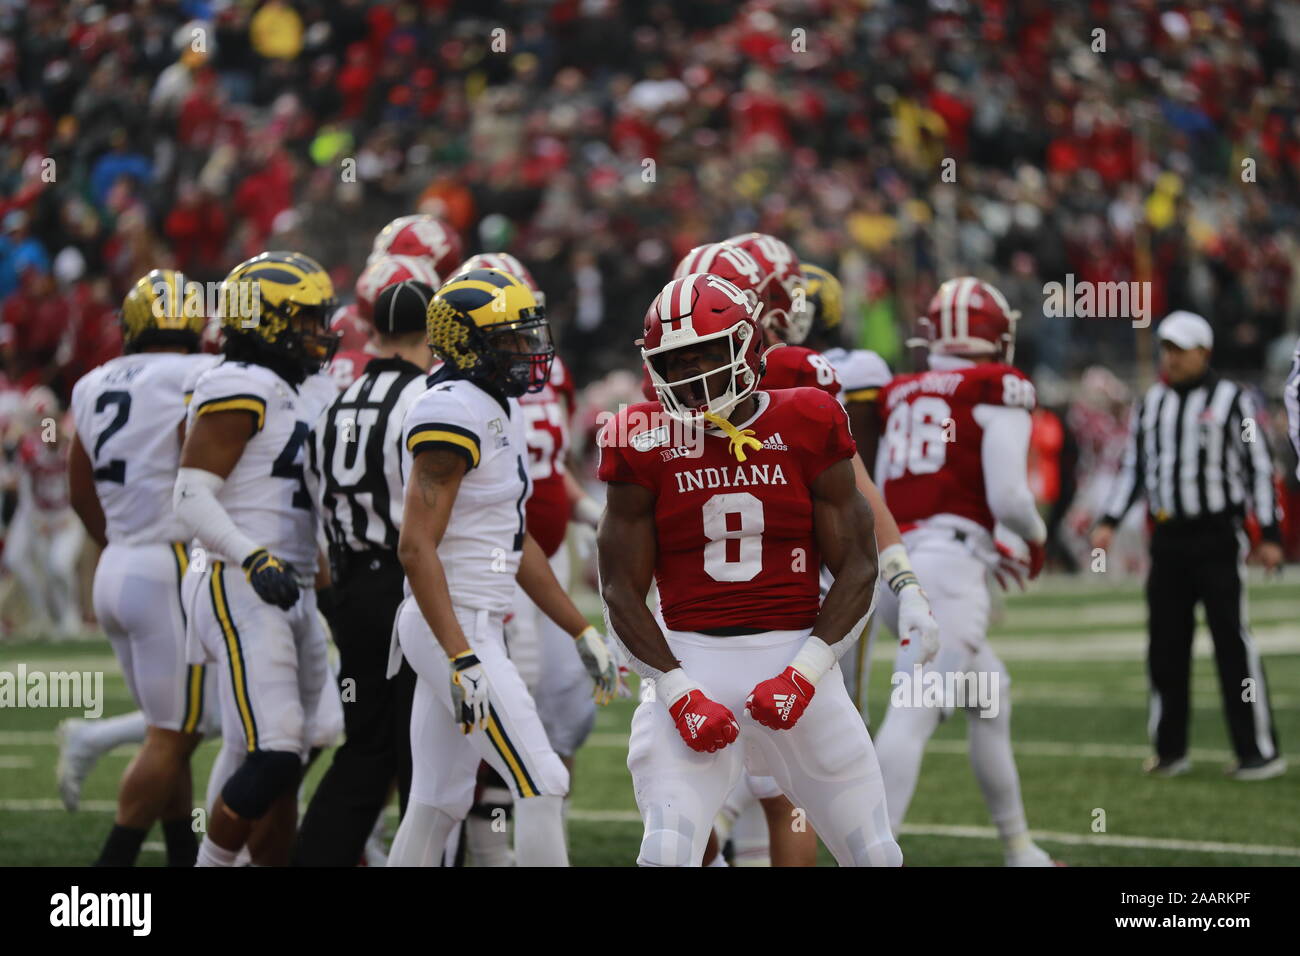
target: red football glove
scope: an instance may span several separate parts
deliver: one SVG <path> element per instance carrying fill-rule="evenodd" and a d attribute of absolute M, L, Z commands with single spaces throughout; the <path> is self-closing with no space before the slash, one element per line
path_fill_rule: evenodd
<path fill-rule="evenodd" d="M 815 693 L 815 687 L 806 677 L 792 666 L 788 666 L 781 674 L 774 678 L 759 683 L 747 698 L 746 711 L 752 719 L 769 728 L 781 730 L 792 728 L 804 712 Z"/>
<path fill-rule="evenodd" d="M 1029 579 L 1035 579 L 1042 572 L 1045 562 L 1046 553 L 1045 548 L 1045 544 L 1028 542 L 1029 568 Z"/>
<path fill-rule="evenodd" d="M 702 691 L 696 689 L 687 692 L 670 705 L 669 711 L 683 740 L 693 751 L 713 753 L 738 739 L 739 728 L 733 713 L 726 707 L 708 698 Z"/>

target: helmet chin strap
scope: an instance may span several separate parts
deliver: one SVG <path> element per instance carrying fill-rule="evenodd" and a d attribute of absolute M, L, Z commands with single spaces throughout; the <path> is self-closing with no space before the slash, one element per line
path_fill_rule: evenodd
<path fill-rule="evenodd" d="M 702 417 L 715 427 L 724 432 L 730 440 L 729 451 L 734 454 L 738 462 L 743 463 L 746 459 L 745 446 L 756 450 L 762 449 L 762 442 L 756 438 L 754 429 L 739 429 L 728 420 L 710 412 L 705 412 Z"/>

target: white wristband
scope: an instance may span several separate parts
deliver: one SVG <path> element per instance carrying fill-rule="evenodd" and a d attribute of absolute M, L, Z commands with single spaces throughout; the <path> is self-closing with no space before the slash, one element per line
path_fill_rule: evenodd
<path fill-rule="evenodd" d="M 573 518 L 579 522 L 594 528 L 598 526 L 602 513 L 602 507 L 590 496 L 585 496 L 576 502 L 573 508 Z"/>
<path fill-rule="evenodd" d="M 173 506 L 175 514 L 191 533 L 195 535 L 205 547 L 235 562 L 241 562 L 259 547 L 239 530 L 217 499 L 216 494 L 226 481 L 222 477 L 203 469 L 181 467 L 178 472 L 174 488 Z"/>
<path fill-rule="evenodd" d="M 895 594 L 899 593 L 904 588 L 911 585 L 919 585 L 919 581 L 912 568 L 909 556 L 902 542 L 890 546 L 879 553 L 880 575 Z"/>
<path fill-rule="evenodd" d="M 668 709 L 674 703 L 689 692 L 700 689 L 699 685 L 689 678 L 682 668 L 678 667 L 671 671 L 665 673 L 655 681 L 655 688 L 657 697 Z"/>
<path fill-rule="evenodd" d="M 815 685 L 836 662 L 836 655 L 832 648 L 813 634 L 805 642 L 789 665 L 797 670 L 808 680 Z"/>

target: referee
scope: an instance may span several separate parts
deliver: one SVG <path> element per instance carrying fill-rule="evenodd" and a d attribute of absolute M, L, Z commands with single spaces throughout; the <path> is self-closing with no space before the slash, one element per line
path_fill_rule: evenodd
<path fill-rule="evenodd" d="M 426 309 L 434 291 L 426 284 L 410 279 L 382 290 L 374 307 L 377 353 L 360 376 L 329 407 L 318 424 L 311 456 L 319 507 L 328 540 L 334 600 L 327 615 L 339 653 L 346 736 L 315 793 L 301 824 L 294 860 L 297 866 L 356 866 L 396 779 L 403 813 L 411 779 L 409 724 L 416 676 L 407 663 L 390 683 L 386 675 L 393 620 L 403 597 L 404 574 L 396 554 L 403 503 L 401 471 L 402 427 L 406 411 L 424 391 L 432 356 L 426 345 Z"/>
<path fill-rule="evenodd" d="M 1214 645 L 1222 699 L 1236 761 L 1226 772 L 1236 780 L 1258 780 L 1276 776 L 1287 769 L 1278 747 L 1262 663 L 1249 631 L 1242 575 L 1249 544 L 1242 527 L 1248 501 L 1262 532 L 1257 557 L 1270 572 L 1279 568 L 1283 559 L 1272 459 L 1253 400 L 1240 386 L 1219 377 L 1208 367 L 1213 340 L 1210 324 L 1199 315 L 1178 310 L 1158 325 L 1161 379 L 1134 406 L 1125 457 L 1105 512 L 1092 536 L 1092 547 L 1107 550 L 1115 527 L 1139 497 L 1145 496 L 1152 521 L 1151 567 L 1147 583 L 1150 701 L 1149 731 L 1156 751 L 1144 764 L 1146 772 L 1170 777 L 1188 771 L 1189 686 L 1196 603 L 1203 603 Z"/>

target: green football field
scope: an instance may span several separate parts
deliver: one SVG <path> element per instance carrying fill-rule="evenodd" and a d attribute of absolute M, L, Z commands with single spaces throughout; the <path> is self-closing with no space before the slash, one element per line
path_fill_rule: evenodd
<path fill-rule="evenodd" d="M 1059 859 L 1076 866 L 1297 865 L 1300 859 L 1300 766 L 1270 781 L 1243 783 L 1226 780 L 1222 769 L 1230 760 L 1207 633 L 1198 631 L 1194 672 L 1191 774 L 1171 779 L 1147 779 L 1139 768 L 1147 752 L 1144 609 L 1136 580 L 1119 585 L 1089 575 L 1077 580 L 1047 579 L 1026 594 L 1009 598 L 993 639 L 1012 676 L 1013 723 L 1016 750 L 1030 826 L 1039 842 Z M 135 749 L 127 746 L 107 755 L 87 780 L 80 812 L 64 812 L 55 787 L 55 726 L 73 710 L 0 709 L 0 865 L 83 865 L 93 860 L 111 822 L 117 781 Z M 965 754 L 963 717 L 941 725 L 927 752 L 919 787 L 900 840 L 908 865 L 999 865 L 1002 858 Z M 632 865 L 641 829 L 625 764 L 626 739 L 633 702 L 622 700 L 601 712 L 595 732 L 578 757 L 569 819 L 571 858 L 575 865 Z M 1284 753 L 1300 738 L 1300 591 L 1294 566 L 1280 582 L 1253 577 L 1250 592 L 1254 636 L 1265 661 L 1274 710 Z M 54 645 L 32 641 L 0 644 L 0 671 L 14 672 L 21 661 L 31 670 L 105 670 L 106 716 L 134 709 L 106 641 Z M 886 636 L 878 647 L 871 682 L 870 714 L 878 726 L 888 694 L 893 642 Z M 201 794 L 217 745 L 209 741 L 198 752 L 195 791 Z M 162 863 L 161 834 L 155 829 L 141 858 L 145 866 Z M 328 753 L 310 775 L 305 791 L 314 787 Z"/>

